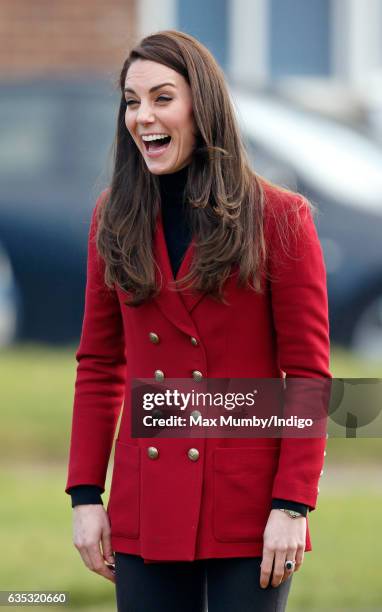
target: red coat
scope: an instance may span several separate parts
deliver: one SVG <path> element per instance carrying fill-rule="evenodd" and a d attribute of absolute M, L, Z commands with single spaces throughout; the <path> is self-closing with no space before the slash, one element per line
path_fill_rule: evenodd
<path fill-rule="evenodd" d="M 211 378 L 274 378 L 283 376 L 330 378 L 328 318 L 326 275 L 321 248 L 310 212 L 302 198 L 265 185 L 266 207 L 266 239 L 270 249 L 269 269 L 279 280 L 266 282 L 266 291 L 263 295 L 235 286 L 236 271 L 225 283 L 229 305 L 220 304 L 202 293 L 169 291 L 167 281 L 173 278 L 160 214 L 154 240 L 154 253 L 163 278 L 163 288 L 158 297 L 138 307 L 130 307 L 125 304 L 128 295 L 119 289 L 110 291 L 103 283 L 103 261 L 98 256 L 94 241 L 95 215 L 90 226 L 85 310 L 81 339 L 76 355 L 78 361 L 69 463 L 66 490 L 75 485 L 94 484 L 104 489 L 107 469 L 118 419 L 123 401 L 124 407 L 116 441 L 111 491 L 107 511 L 110 519 L 113 550 L 135 554 L 151 560 L 190 560 L 216 557 L 261 556 L 263 547 L 263 534 L 271 507 L 272 497 L 292 500 L 316 507 L 319 477 L 324 463 L 325 438 L 200 438 L 196 439 L 132 438 L 130 431 L 130 385 L 133 378 L 154 378 L 154 370 L 161 369 L 167 378 L 191 378 L 194 369 Z M 296 198 L 301 205 L 305 237 L 290 241 L 288 257 L 275 226 L 274 214 L 290 213 Z M 192 240 L 176 278 L 187 273 L 194 251 Z M 193 461 L 187 453 L 191 447 L 197 448 L 200 457 Z M 159 454 L 155 460 L 148 455 L 148 446 L 158 448 Z M 308 524 L 305 551 L 312 550 Z M 160 336 L 158 344 L 150 341 L 150 331 Z"/>

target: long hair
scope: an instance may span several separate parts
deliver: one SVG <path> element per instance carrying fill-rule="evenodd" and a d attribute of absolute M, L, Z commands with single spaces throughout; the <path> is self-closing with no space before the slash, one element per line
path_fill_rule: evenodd
<path fill-rule="evenodd" d="M 128 304 L 136 307 L 160 291 L 161 287 L 156 285 L 155 266 L 152 245 L 160 203 L 159 178 L 149 171 L 141 154 L 125 125 L 126 104 L 124 90 L 126 74 L 132 63 L 138 59 L 154 61 L 173 69 L 184 77 L 191 89 L 193 112 L 197 132 L 195 146 L 189 167 L 185 194 L 195 247 L 195 255 L 188 274 L 181 279 L 173 280 L 173 290 L 185 287 L 207 293 L 224 303 L 223 286 L 235 266 L 238 272 L 238 283 L 242 286 L 247 284 L 256 291 L 262 292 L 260 277 L 266 257 L 263 223 L 264 195 L 260 178 L 251 168 L 235 117 L 223 72 L 208 49 L 193 37 L 177 30 L 166 30 L 147 36 L 131 50 L 123 65 L 119 80 L 121 94 L 114 147 L 114 166 L 110 189 L 98 211 L 97 248 L 105 263 L 105 284 L 109 287 L 119 287 L 130 294 Z"/>

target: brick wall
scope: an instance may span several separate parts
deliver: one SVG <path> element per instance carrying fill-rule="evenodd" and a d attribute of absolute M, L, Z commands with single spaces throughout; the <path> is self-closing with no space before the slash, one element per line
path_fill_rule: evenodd
<path fill-rule="evenodd" d="M 136 22 L 136 0 L 0 0 L 0 78 L 10 78 L 52 76 L 84 74 L 94 75 L 117 74 L 130 45 L 135 42 Z"/>

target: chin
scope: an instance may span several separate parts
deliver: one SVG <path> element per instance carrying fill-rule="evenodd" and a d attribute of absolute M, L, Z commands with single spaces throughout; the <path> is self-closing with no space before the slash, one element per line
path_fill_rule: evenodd
<path fill-rule="evenodd" d="M 168 165 L 160 167 L 152 167 L 148 166 L 149 171 L 153 174 L 155 175 L 170 174 L 176 172 L 180 167 L 172 165 Z"/>
<path fill-rule="evenodd" d="M 164 169 L 155 169 L 148 167 L 149 170 L 152 174 L 157 175 L 168 174 L 172 172 L 172 170 Z"/>

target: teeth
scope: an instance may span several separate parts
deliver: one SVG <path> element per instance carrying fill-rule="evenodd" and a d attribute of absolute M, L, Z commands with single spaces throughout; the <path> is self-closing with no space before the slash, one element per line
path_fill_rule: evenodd
<path fill-rule="evenodd" d="M 160 139 L 163 139 L 169 136 L 170 135 L 164 134 L 152 134 L 154 135 L 150 135 L 142 136 L 142 140 L 145 141 L 152 141 Z"/>

